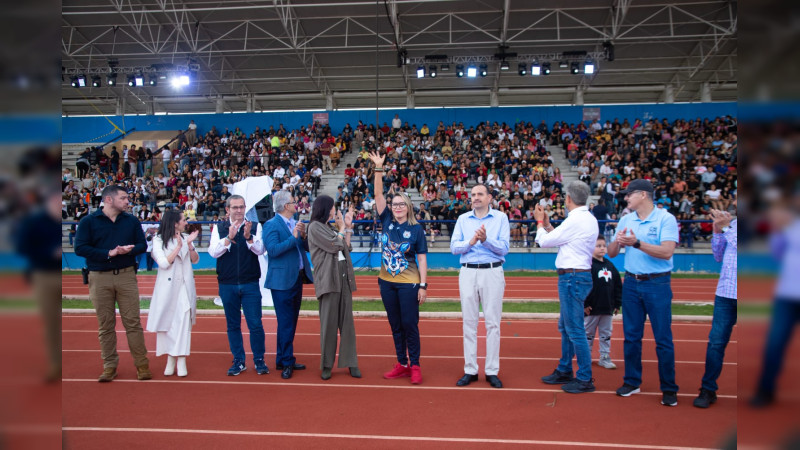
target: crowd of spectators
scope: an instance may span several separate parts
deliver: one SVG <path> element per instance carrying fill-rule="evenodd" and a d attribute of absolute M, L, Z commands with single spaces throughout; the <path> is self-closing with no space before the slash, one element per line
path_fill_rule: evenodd
<path fill-rule="evenodd" d="M 735 121 L 732 117 L 688 120 L 613 121 L 571 124 L 493 123 L 488 121 L 469 126 L 459 123 L 415 126 L 396 117 L 390 123 L 346 125 L 340 132 L 318 123 L 289 131 L 282 126 L 256 129 L 248 134 L 237 128 L 220 132 L 215 127 L 191 140 L 180 134 L 176 150 L 129 147 L 102 149 L 87 148 L 77 159 L 77 184 L 70 170 L 64 169 L 64 218 L 78 220 L 100 204 L 99 194 L 108 183 L 124 184 L 131 197 L 132 212 L 143 221 L 158 221 L 165 208 L 181 208 L 191 220 L 215 221 L 224 218 L 224 204 L 234 183 L 250 176 L 271 175 L 275 189 L 292 190 L 298 201 L 298 219 L 306 219 L 324 172 L 343 176 L 335 197 L 337 208 L 355 207 L 355 220 L 374 221 L 373 171 L 367 154 L 376 150 L 387 154 L 384 185 L 387 192 L 418 191 L 422 199 L 416 212 L 418 220 L 445 220 L 444 226 L 425 225 L 431 238 L 452 228 L 458 215 L 470 209 L 469 188 L 476 183 L 486 183 L 494 192 L 494 207 L 509 215 L 513 245 L 531 245 L 536 225 L 529 226 L 535 204 L 542 204 L 553 222 L 566 218 L 563 194 L 564 178 L 548 149 L 556 146 L 572 164 L 573 169 L 601 200 L 592 209 L 598 219 L 613 221 L 626 212 L 624 198 L 619 194 L 633 178 L 650 179 L 656 188 L 656 204 L 673 212 L 679 220 L 705 220 L 710 209 L 735 210 L 737 137 Z M 689 246 L 694 239 L 710 235 L 710 225 L 685 223 L 681 232 Z M 351 152 L 358 156 L 344 168 L 338 167 L 341 159 Z M 360 224 L 360 231 L 366 231 L 372 225 Z"/>

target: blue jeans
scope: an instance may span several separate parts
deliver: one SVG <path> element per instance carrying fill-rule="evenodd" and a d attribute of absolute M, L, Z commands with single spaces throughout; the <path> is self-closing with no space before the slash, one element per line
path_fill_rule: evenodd
<path fill-rule="evenodd" d="M 792 300 L 777 298 L 774 303 L 771 323 L 764 353 L 764 361 L 758 387 L 760 393 L 773 394 L 776 389 L 776 380 L 781 371 L 786 349 L 788 345 L 794 328 L 800 317 L 800 302 Z"/>
<path fill-rule="evenodd" d="M 707 390 L 716 392 L 718 389 L 717 380 L 722 370 L 725 351 L 731 335 L 733 327 L 737 321 L 737 300 L 718 296 L 715 296 L 712 324 L 707 347 L 705 369 L 701 387 Z"/>
<path fill-rule="evenodd" d="M 235 360 L 245 362 L 245 354 L 241 329 L 241 315 L 243 311 L 250 334 L 250 345 L 254 361 L 263 360 L 265 351 L 265 334 L 262 321 L 261 293 L 257 282 L 238 285 L 226 284 L 219 284 L 219 292 L 223 305 L 227 322 L 227 333 L 230 349 Z"/>
<path fill-rule="evenodd" d="M 561 334 L 561 355 L 557 371 L 564 373 L 572 374 L 572 361 L 573 357 L 577 358 L 578 368 L 576 378 L 582 381 L 588 381 L 592 380 L 591 353 L 586 336 L 584 325 L 584 301 L 592 289 L 593 285 L 590 272 L 581 273 L 568 273 L 559 276 L 558 283 L 560 310 L 558 329 Z"/>
<path fill-rule="evenodd" d="M 298 273 L 296 283 L 289 290 L 282 290 L 272 289 L 271 292 L 276 314 L 277 324 L 277 338 L 276 365 L 282 365 L 285 367 L 292 367 L 296 362 L 293 352 L 293 342 L 295 335 L 302 297 L 302 279 Z"/>
<path fill-rule="evenodd" d="M 379 279 L 380 293 L 391 329 L 396 351 L 397 359 L 400 364 L 407 365 L 410 361 L 410 365 L 419 365 L 420 349 L 420 338 L 418 325 L 419 321 L 419 305 L 418 298 L 419 284 L 397 283 Z"/>
<path fill-rule="evenodd" d="M 631 277 L 626 277 L 623 285 L 622 304 L 624 337 L 625 383 L 637 387 L 641 386 L 642 372 L 642 341 L 646 316 L 649 316 L 656 344 L 661 392 L 677 392 L 679 388 L 675 381 L 675 361 L 671 322 L 672 317 L 671 304 L 673 296 L 671 288 L 671 277 L 668 275 L 645 281 L 639 281 Z"/>

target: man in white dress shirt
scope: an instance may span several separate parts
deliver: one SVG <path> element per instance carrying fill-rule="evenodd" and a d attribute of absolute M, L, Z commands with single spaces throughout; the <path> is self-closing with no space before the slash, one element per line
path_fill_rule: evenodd
<path fill-rule="evenodd" d="M 562 384 L 562 390 L 569 393 L 593 392 L 595 388 L 592 379 L 591 354 L 584 328 L 584 301 L 592 289 L 591 264 L 592 256 L 599 230 L 597 221 L 586 205 L 589 195 L 589 186 L 581 181 L 573 181 L 567 186 L 565 204 L 568 211 L 568 216 L 557 229 L 552 226 L 542 205 L 537 205 L 534 214 L 538 227 L 535 240 L 542 248 L 559 247 L 555 263 L 559 277 L 558 284 L 560 311 L 558 327 L 562 337 L 561 344 L 562 352 L 557 369 L 550 375 L 541 378 L 543 382 L 549 384 Z M 574 379 L 572 375 L 572 360 L 574 355 L 577 359 L 578 370 Z"/>

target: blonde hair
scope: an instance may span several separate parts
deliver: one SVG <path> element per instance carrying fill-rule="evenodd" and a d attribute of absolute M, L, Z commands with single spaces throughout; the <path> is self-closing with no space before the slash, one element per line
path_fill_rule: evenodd
<path fill-rule="evenodd" d="M 414 212 L 413 204 L 407 194 L 403 193 L 395 193 L 390 199 L 389 206 L 391 209 L 391 204 L 396 196 L 400 198 L 406 203 L 407 217 L 407 222 L 413 226 L 418 224 L 418 223 L 415 217 Z"/>

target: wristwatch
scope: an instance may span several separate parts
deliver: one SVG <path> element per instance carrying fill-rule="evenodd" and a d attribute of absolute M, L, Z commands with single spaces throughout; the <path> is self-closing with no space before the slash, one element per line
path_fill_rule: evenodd
<path fill-rule="evenodd" d="M 634 244 L 633 243 L 633 248 L 639 249 L 641 245 L 641 243 L 639 239 L 638 238 Z"/>
<path fill-rule="evenodd" d="M 427 290 L 428 284 L 426 283 L 420 283 L 419 286 L 421 289 L 426 290 Z"/>

